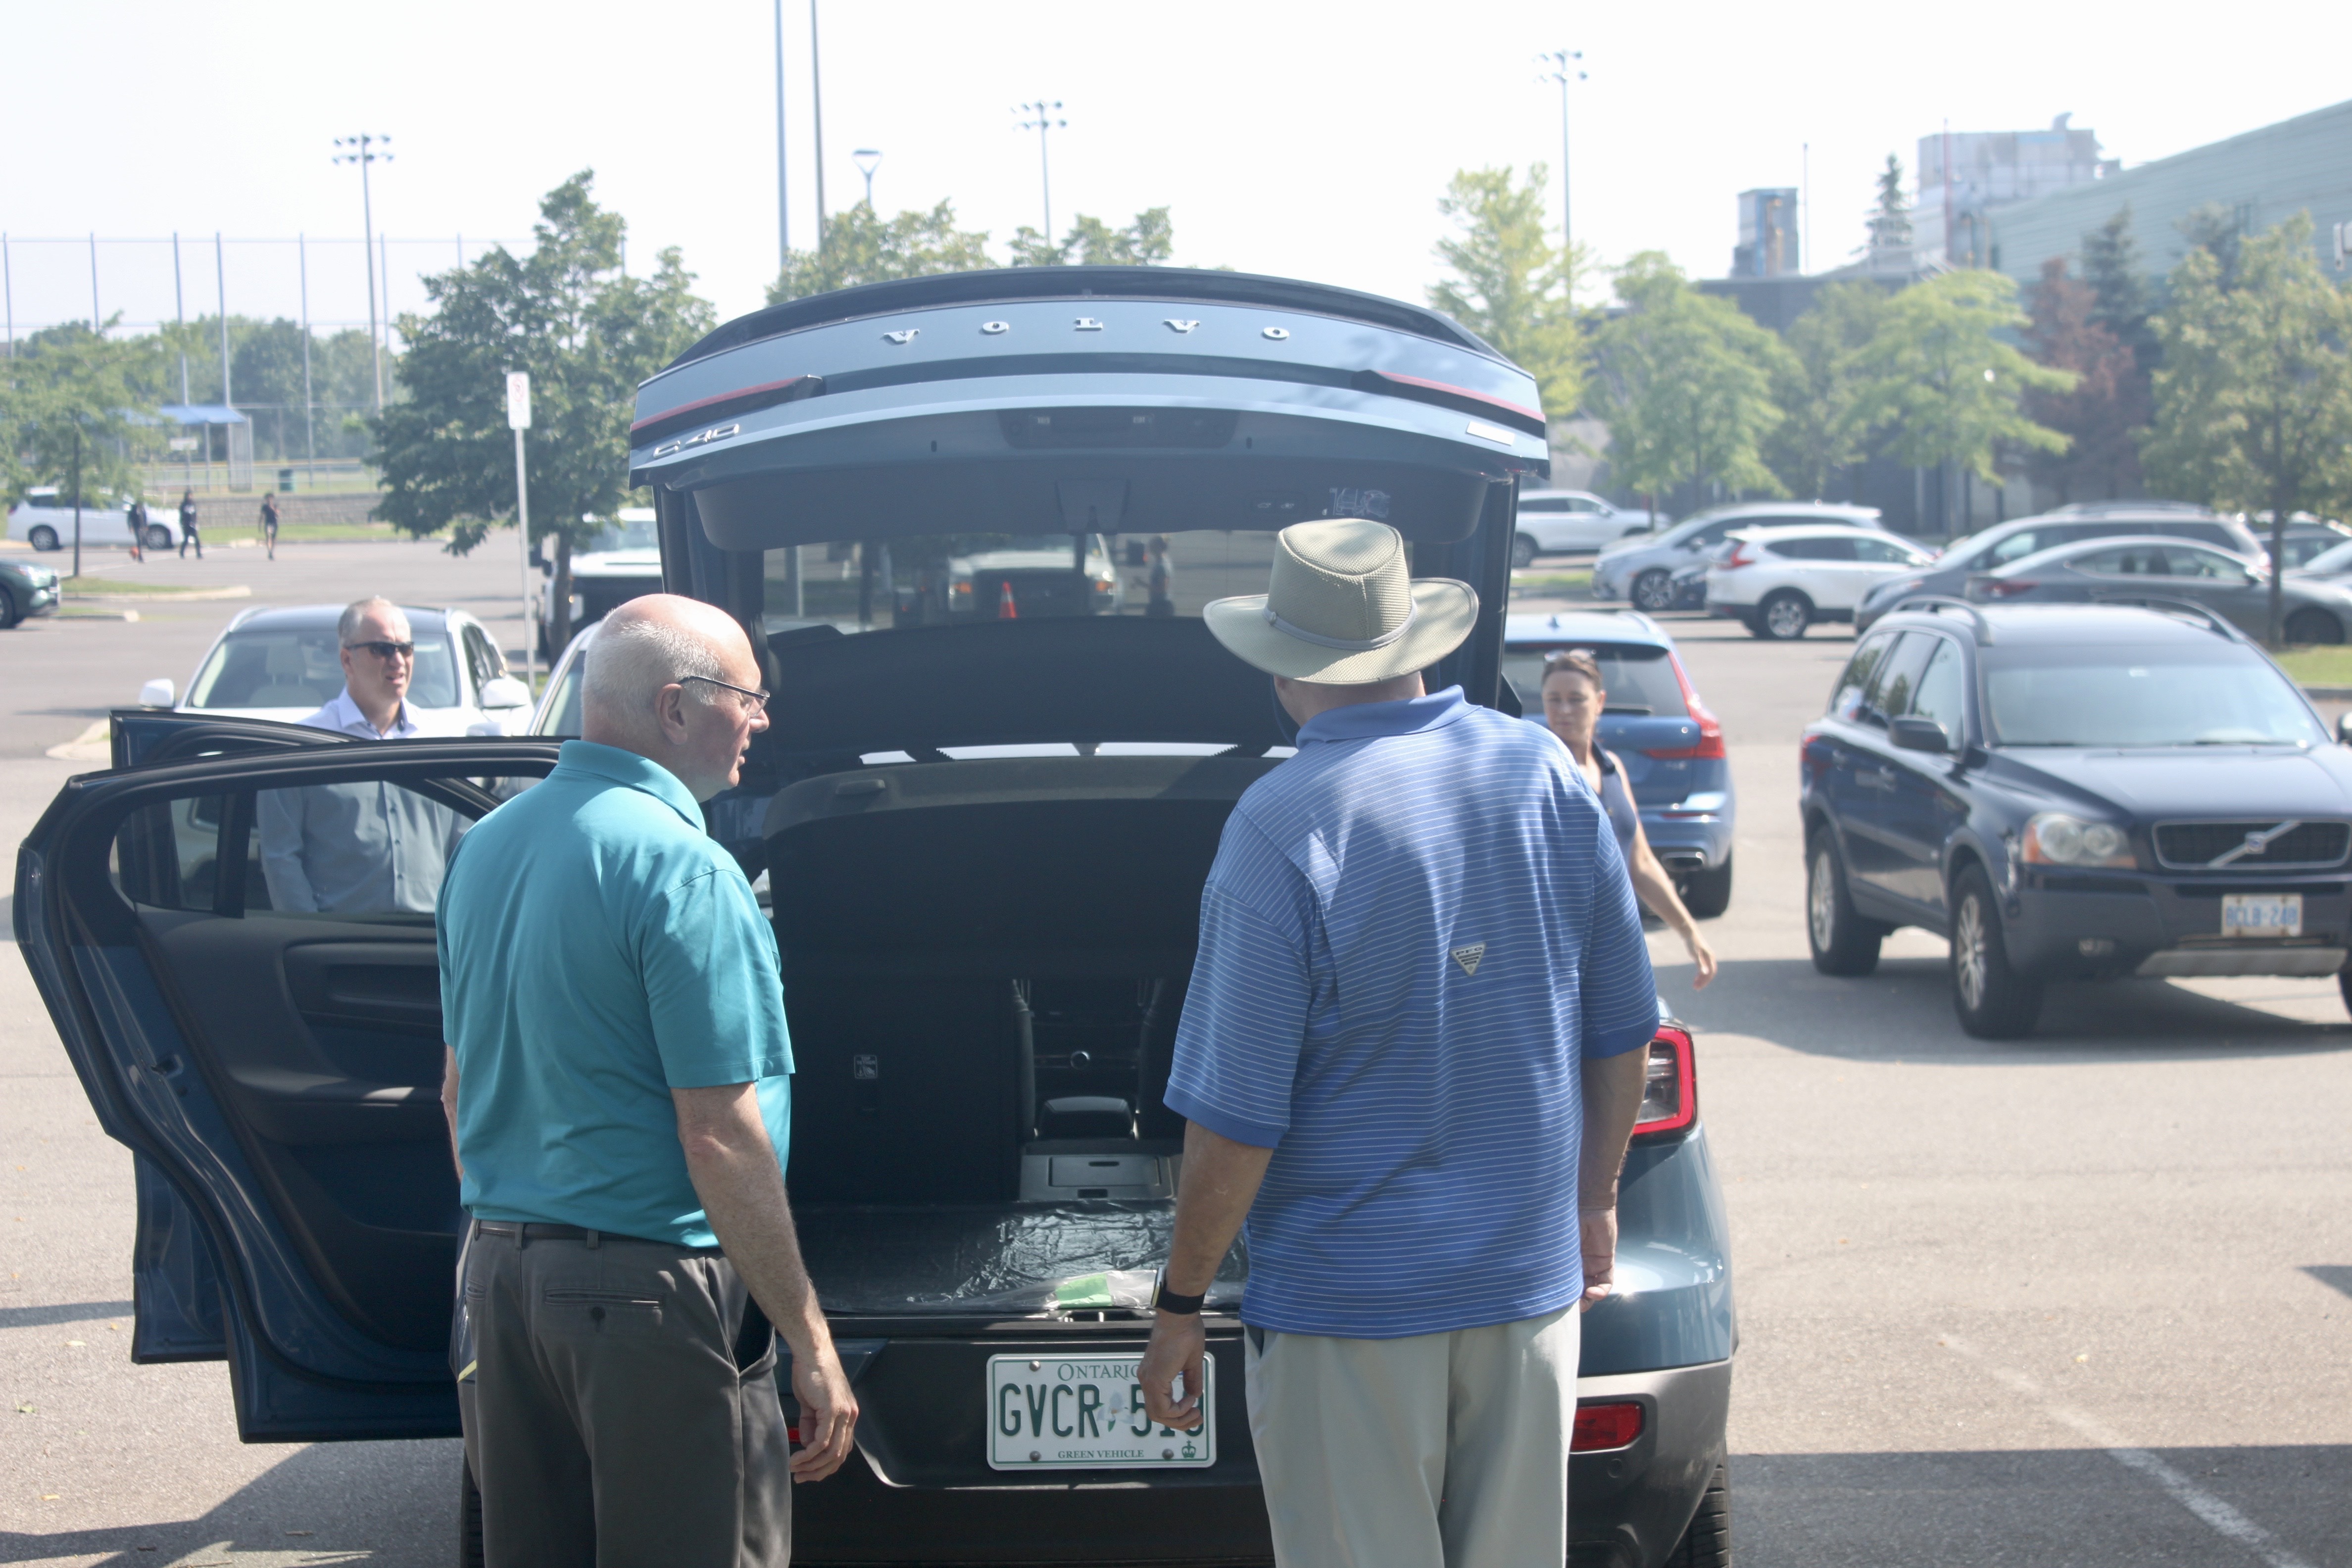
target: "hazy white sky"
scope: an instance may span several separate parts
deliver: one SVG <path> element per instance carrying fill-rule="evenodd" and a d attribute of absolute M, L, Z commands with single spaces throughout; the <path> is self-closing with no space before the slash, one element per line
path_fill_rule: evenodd
<path fill-rule="evenodd" d="M 1438 195 L 1458 167 L 1541 161 L 1559 163 L 1559 89 L 1537 79 L 1539 49 L 1585 50 L 1572 107 L 1575 232 L 1606 262 L 1659 247 L 1698 277 L 1727 270 L 1740 189 L 1799 183 L 1809 142 L 1811 265 L 1835 265 L 1857 246 L 1875 167 L 1937 130 L 2036 129 L 2066 110 L 2130 165 L 2341 100 L 2347 23 L 2341 4 L 2281 0 L 2218 10 L 2168 0 L 2130 7 L 1983 0 L 1972 6 L 1682 2 L 1584 9 L 1518 0 L 1440 5 L 1423 0 L 1192 0 L 1150 6 L 1045 0 L 822 0 L 826 198 L 837 209 L 863 191 L 852 150 L 884 152 L 874 195 L 885 212 L 951 197 L 962 222 L 1003 239 L 1041 217 L 1037 137 L 1014 130 L 1017 101 L 1059 98 L 1068 125 L 1053 141 L 1054 220 L 1171 206 L 1179 262 L 1295 275 L 1419 300 L 1434 272 Z M 188 312 L 214 309 L 213 232 L 224 231 L 228 308 L 246 314 L 297 313 L 294 247 L 236 242 L 306 233 L 332 241 L 310 251 L 313 321 L 363 320 L 358 176 L 328 162 L 335 134 L 389 132 L 395 159 L 374 172 L 374 217 L 392 237 L 393 308 L 423 303 L 418 274 L 455 260 L 454 237 L 527 237 L 539 195 L 582 167 L 630 223 L 632 268 L 675 244 L 724 318 L 756 307 L 776 264 L 772 0 L 664 5 L 222 0 L 202 6 L 131 0 L 16 1 L 0 22 L 11 66 L 0 89 L 0 227 L 11 235 L 11 297 L 17 327 L 89 313 L 89 248 L 14 241 L 98 233 L 100 308 L 146 323 L 173 312 L 171 248 L 104 242 L 181 232 Z M 814 238 L 808 0 L 784 0 L 793 240 Z"/>

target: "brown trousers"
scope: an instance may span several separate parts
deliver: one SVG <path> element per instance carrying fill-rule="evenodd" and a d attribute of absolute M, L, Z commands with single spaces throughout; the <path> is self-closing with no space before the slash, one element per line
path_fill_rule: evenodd
<path fill-rule="evenodd" d="M 461 1298 L 455 1352 L 467 1456 L 481 1494 L 486 1563 L 496 1568 L 782 1568 L 789 1563 L 791 1507 L 787 1432 L 777 1386 L 774 1334 L 731 1266 L 719 1253 L 619 1237 L 518 1239 L 475 1225 L 460 1266 Z"/>

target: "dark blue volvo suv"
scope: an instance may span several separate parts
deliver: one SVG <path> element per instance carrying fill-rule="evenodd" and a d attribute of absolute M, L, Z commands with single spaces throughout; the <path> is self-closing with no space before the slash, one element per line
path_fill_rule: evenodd
<path fill-rule="evenodd" d="M 2000 1039 L 2031 1031 L 2050 979 L 2221 975 L 2344 976 L 2352 901 L 2352 759 L 2289 678 L 2227 620 L 2187 601 L 1987 608 L 1932 596 L 1906 602 L 1864 637 L 1801 744 L 1801 809 L 1807 843 L 1809 942 L 1816 969 L 1838 976 L 1870 973 L 1887 932 L 1912 924 L 1949 937 L 1955 1006 L 1969 1033 Z"/>

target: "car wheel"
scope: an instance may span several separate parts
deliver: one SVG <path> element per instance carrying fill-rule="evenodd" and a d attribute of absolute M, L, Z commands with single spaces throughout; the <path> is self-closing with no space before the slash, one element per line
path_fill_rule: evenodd
<path fill-rule="evenodd" d="M 156 551 L 164 551 L 173 548 L 173 539 L 170 530 L 160 524 L 150 524 L 144 531 L 143 538 L 146 549 Z"/>
<path fill-rule="evenodd" d="M 1665 611 L 1672 607 L 1674 594 L 1670 573 L 1662 568 L 1652 568 L 1638 574 L 1633 585 L 1631 596 L 1636 607 L 1643 611 L 1655 612 Z"/>
<path fill-rule="evenodd" d="M 27 541 L 37 552 L 57 552 L 60 547 L 60 542 L 55 530 L 50 526 L 45 524 L 35 526 L 28 531 Z"/>
<path fill-rule="evenodd" d="M 2338 645 L 2345 641 L 2344 626 L 2338 619 L 2322 609 L 2305 608 L 2296 611 L 2285 618 L 2284 631 L 2286 643 L 2299 645 Z"/>
<path fill-rule="evenodd" d="M 1727 1476 L 1727 1466 L 1719 1464 L 1711 1475 L 1696 1512 L 1681 1541 L 1664 1561 L 1663 1568 L 1731 1568 L 1732 1555 Z"/>
<path fill-rule="evenodd" d="M 21 619 L 21 615 L 17 608 L 12 593 L 4 585 L 0 585 L 0 630 L 10 629 L 16 626 Z"/>
<path fill-rule="evenodd" d="M 461 1485 L 457 1518 L 457 1568 L 485 1568 L 486 1556 L 480 1493 L 468 1461 L 460 1455 Z"/>
<path fill-rule="evenodd" d="M 1693 872 L 1685 880 L 1682 895 L 1685 907 L 1696 919 L 1709 919 L 1719 917 L 1727 910 L 1733 883 L 1733 860 L 1727 854 L 1721 868 Z"/>
<path fill-rule="evenodd" d="M 1809 853 L 1807 891 L 1807 929 L 1812 963 L 1819 973 L 1839 976 L 1864 976 L 1875 970 L 1886 926 L 1861 917 L 1853 908 L 1842 861 L 1832 833 L 1825 826 L 1815 833 Z"/>
<path fill-rule="evenodd" d="M 2352 1011 L 2352 963 L 2348 963 L 2344 970 L 2339 971 L 2339 991 L 2347 1005 L 2347 1011 Z"/>
<path fill-rule="evenodd" d="M 2010 963 L 1991 889 L 1981 868 L 1971 867 L 1962 872 L 1956 884 L 1950 942 L 1950 955 L 1955 1006 L 1963 1029 L 1973 1037 L 1996 1039 L 2016 1038 L 2032 1031 L 2044 994 L 2042 981 L 2018 972 Z"/>
<path fill-rule="evenodd" d="M 1513 541 L 1511 560 L 1513 568 L 1522 570 L 1532 566 L 1537 552 L 1536 541 L 1526 533 L 1517 533 Z"/>
<path fill-rule="evenodd" d="M 1801 593 L 1784 590 L 1768 595 L 1759 608 L 1758 618 L 1762 627 L 1762 635 L 1773 640 L 1795 640 L 1802 637 L 1812 620 L 1813 605 Z"/>

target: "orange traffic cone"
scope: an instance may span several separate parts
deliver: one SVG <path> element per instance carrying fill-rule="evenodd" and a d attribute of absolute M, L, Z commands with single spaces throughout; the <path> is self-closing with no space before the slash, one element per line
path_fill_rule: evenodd
<path fill-rule="evenodd" d="M 996 618 L 1004 619 L 1019 618 L 1019 614 L 1012 584 L 1008 579 L 1002 582 Z"/>

